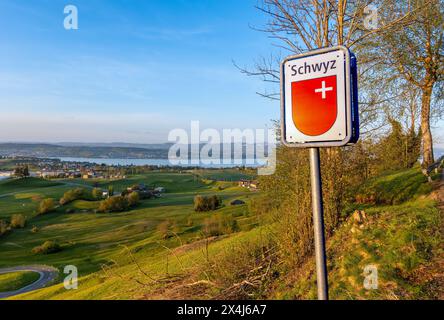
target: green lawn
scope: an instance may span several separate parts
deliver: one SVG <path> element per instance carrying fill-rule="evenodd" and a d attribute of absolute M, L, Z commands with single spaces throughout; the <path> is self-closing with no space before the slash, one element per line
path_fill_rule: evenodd
<path fill-rule="evenodd" d="M 4 292 L 13 291 L 20 289 L 38 280 L 40 276 L 38 272 L 24 271 L 17 272 L 13 272 L 4 274 L 0 274 L 0 292 Z"/>
<path fill-rule="evenodd" d="M 17 229 L 0 239 L 0 268 L 17 265 L 44 264 L 53 266 L 63 271 L 63 267 L 69 264 L 77 266 L 81 277 L 89 279 L 101 279 L 103 265 L 117 264 L 123 268 L 130 263 L 126 254 L 122 254 L 123 246 L 130 248 L 138 259 L 158 263 L 163 266 L 168 253 L 165 247 L 174 248 L 186 243 L 191 243 L 202 238 L 202 226 L 204 219 L 216 213 L 237 220 L 241 232 L 254 228 L 257 224 L 254 217 L 249 217 L 247 205 L 232 206 L 228 203 L 235 199 L 241 199 L 247 202 L 256 195 L 232 183 L 204 181 L 196 178 L 190 173 L 148 173 L 148 174 L 132 176 L 127 179 L 117 181 L 59 180 L 57 186 L 50 186 L 35 190 L 33 185 L 27 188 L 21 186 L 21 192 L 0 199 L 1 216 L 8 217 L 14 213 L 26 213 L 29 217 L 27 225 L 24 229 Z M 92 212 L 98 205 L 97 201 L 76 200 L 69 204 L 58 208 L 55 212 L 41 216 L 34 216 L 38 200 L 49 196 L 58 200 L 66 190 L 74 188 L 79 184 L 91 186 L 97 182 L 103 189 L 112 184 L 117 192 L 136 183 L 142 183 L 165 187 L 167 192 L 160 198 L 143 200 L 140 205 L 128 212 L 105 214 L 97 214 Z M 193 209 L 193 199 L 196 194 L 216 194 L 223 199 L 223 206 L 214 212 L 204 213 L 196 213 Z M 61 246 L 63 251 L 46 255 L 32 254 L 32 249 L 48 240 L 56 240 Z M 171 221 L 173 230 L 176 236 L 164 240 L 157 229 L 159 225 L 166 220 Z M 91 288 L 81 286 L 79 294 L 89 296 Z M 102 297 L 114 292 L 107 287 L 102 293 Z M 74 213 L 66 213 L 67 208 L 74 208 Z M 94 283 L 94 295 L 102 291 L 97 290 Z M 175 269 L 172 261 L 171 268 Z"/>
<path fill-rule="evenodd" d="M 234 182 L 243 179 L 247 179 L 251 180 L 256 178 L 256 172 L 253 170 L 247 169 L 249 170 L 227 169 L 217 169 L 207 170 L 201 169 L 203 170 L 193 170 L 193 173 L 197 174 L 203 179 L 223 181 L 230 181 Z"/>
<path fill-rule="evenodd" d="M 421 172 L 419 166 L 412 169 L 408 169 L 395 172 L 391 172 L 369 180 L 357 191 L 357 194 L 368 198 L 372 196 L 375 200 L 375 204 L 399 204 L 405 201 L 413 199 L 421 195 L 428 194 L 431 190 L 431 185 L 427 183 L 427 179 Z"/>
<path fill-rule="evenodd" d="M 12 178 L 14 179 L 7 179 L 0 182 L 0 196 L 6 194 L 29 190 L 46 188 L 61 185 L 59 182 L 30 177 L 22 179 Z"/>
<path fill-rule="evenodd" d="M 207 276 L 201 267 L 221 255 L 230 256 L 243 242 L 251 242 L 260 247 L 265 228 L 272 226 L 259 226 L 257 217 L 249 215 L 248 202 L 258 194 L 239 187 L 234 183 L 196 178 L 189 173 L 152 173 L 135 176 L 117 182 L 97 181 L 103 188 L 112 183 L 116 188 L 122 188 L 138 182 L 157 183 L 167 188 L 167 193 L 160 198 L 145 200 L 136 208 L 128 212 L 107 214 L 96 214 L 92 212 L 98 202 L 79 200 L 59 209 L 54 213 L 33 218 L 26 228 L 14 231 L 0 240 L 0 267 L 30 264 L 45 264 L 57 267 L 61 270 L 66 264 L 79 267 L 79 290 L 66 290 L 60 282 L 47 288 L 14 297 L 14 299 L 147 299 L 162 298 L 159 294 L 175 285 L 181 287 L 180 277 L 176 284 L 161 282 L 167 276 L 193 276 L 192 281 L 206 280 Z M 376 194 L 388 204 L 350 204 L 345 217 L 355 209 L 365 210 L 367 218 L 362 226 L 354 224 L 350 218 L 337 229 L 333 237 L 328 238 L 328 256 L 331 299 L 419 299 L 430 298 L 429 280 L 417 276 L 437 254 L 442 243 L 442 236 L 438 229 L 442 225 L 435 201 L 425 196 L 431 188 L 423 178 L 418 168 L 383 175 L 368 182 L 358 191 Z M 296 298 L 313 299 L 317 296 L 314 272 L 314 259 L 308 259 L 299 278 L 285 270 L 276 270 L 282 273 L 269 289 L 268 298 L 292 299 Z M 203 221 L 216 214 L 236 220 L 240 231 L 212 239 L 208 244 L 202 234 Z M 193 198 L 196 194 L 209 195 L 216 194 L 223 199 L 223 206 L 214 212 L 200 213 L 193 212 Z M 363 288 L 363 268 L 368 265 L 377 265 L 379 274 L 379 290 L 370 291 Z M 63 250 L 55 254 L 37 255 L 31 253 L 32 248 L 47 240 L 55 240 L 61 244 Z M 171 222 L 174 236 L 163 239 L 157 227 L 166 220 Z M 23 191 L 14 201 L 28 201 L 30 195 Z M 246 205 L 230 206 L 230 201 L 236 199 L 244 200 Z M 64 213 L 67 207 L 76 208 L 76 213 L 68 214 Z M 194 298 L 193 293 L 189 292 L 181 297 Z M 33 234 L 31 228 L 34 224 L 39 229 Z M 75 181 L 91 185 L 94 181 Z M 45 188 L 67 188 L 62 186 Z M 53 190 L 54 197 L 58 191 Z"/>
<path fill-rule="evenodd" d="M 60 180 L 61 182 L 74 183 L 91 187 L 96 186 L 105 189 L 107 189 L 111 184 L 116 192 L 120 192 L 125 189 L 135 184 L 143 183 L 147 186 L 151 186 L 156 187 L 161 186 L 165 188 L 167 192 L 190 192 L 194 190 L 199 189 L 205 186 L 203 182 L 190 173 L 179 173 L 157 172 L 152 172 L 152 173 L 133 175 L 125 179 L 113 180 L 112 181 L 101 179 L 90 179 L 86 180 L 82 179 L 70 179 Z"/>

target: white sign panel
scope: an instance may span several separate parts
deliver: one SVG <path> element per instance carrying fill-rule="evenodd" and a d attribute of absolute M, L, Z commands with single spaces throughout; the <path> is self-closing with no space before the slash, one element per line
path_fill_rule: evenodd
<path fill-rule="evenodd" d="M 281 68 L 282 138 L 284 144 L 294 147 L 322 147 L 341 146 L 346 144 L 350 141 L 352 134 L 350 72 L 350 54 L 347 48 L 339 46 L 333 48 L 321 49 L 300 55 L 287 57 L 282 63 Z"/>

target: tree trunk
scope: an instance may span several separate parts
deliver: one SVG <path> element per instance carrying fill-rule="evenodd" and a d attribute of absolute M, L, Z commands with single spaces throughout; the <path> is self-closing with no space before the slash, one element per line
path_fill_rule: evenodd
<path fill-rule="evenodd" d="M 421 125 L 422 141 L 423 149 L 422 153 L 423 159 L 423 167 L 426 168 L 431 165 L 434 161 L 433 152 L 433 146 L 432 135 L 430 125 L 430 115 L 431 99 L 432 95 L 433 85 L 427 85 L 423 90 L 422 95 L 421 118 Z"/>

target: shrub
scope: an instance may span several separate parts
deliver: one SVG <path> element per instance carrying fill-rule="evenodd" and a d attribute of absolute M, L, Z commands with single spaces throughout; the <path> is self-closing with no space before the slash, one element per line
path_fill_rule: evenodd
<path fill-rule="evenodd" d="M 215 195 L 214 195 L 210 197 L 209 197 L 207 201 L 208 201 L 208 205 L 210 210 L 215 210 L 221 205 L 221 201 L 220 198 Z"/>
<path fill-rule="evenodd" d="M 83 188 L 75 188 L 77 189 L 68 190 L 68 191 L 64 193 L 63 197 L 59 200 L 60 205 L 64 205 L 69 203 L 75 200 L 83 199 L 86 198 L 86 190 Z"/>
<path fill-rule="evenodd" d="M 130 207 L 136 206 L 139 202 L 140 201 L 140 197 L 138 192 L 133 192 L 128 195 L 127 196 L 128 203 Z"/>
<path fill-rule="evenodd" d="M 204 203 L 204 197 L 200 196 L 201 195 L 196 195 L 194 198 L 194 210 L 197 211 L 203 211 Z"/>
<path fill-rule="evenodd" d="M 113 196 L 100 202 L 99 209 L 98 207 L 98 212 L 121 212 L 129 209 L 129 203 L 127 197 L 119 196 Z"/>
<path fill-rule="evenodd" d="M 203 223 L 203 231 L 206 236 L 216 236 L 226 234 L 228 234 L 239 231 L 239 227 L 237 221 L 231 216 L 217 214 L 211 217 L 205 219 Z"/>
<path fill-rule="evenodd" d="M 171 221 L 169 220 L 165 220 L 157 226 L 157 230 L 160 234 L 162 238 L 164 240 L 172 236 L 171 232 L 170 234 L 170 229 L 172 225 Z"/>
<path fill-rule="evenodd" d="M 56 242 L 54 241 L 45 241 L 43 244 L 32 249 L 32 252 L 36 254 L 49 254 L 56 253 L 62 250 L 61 246 Z"/>
<path fill-rule="evenodd" d="M 108 196 L 110 197 L 114 195 L 114 187 L 111 185 L 109 185 L 108 188 Z"/>
<path fill-rule="evenodd" d="M 55 210 L 55 204 L 53 199 L 52 198 L 48 198 L 41 201 L 38 208 L 38 214 L 40 215 L 45 214 L 51 212 Z"/>
<path fill-rule="evenodd" d="M 203 231 L 206 236 L 217 236 L 222 234 L 222 232 L 220 229 L 219 222 L 213 217 L 209 217 L 211 218 L 206 218 L 203 222 Z"/>
<path fill-rule="evenodd" d="M 102 199 L 102 190 L 99 188 L 94 188 L 91 193 L 92 194 L 92 198 L 96 200 L 98 200 Z"/>
<path fill-rule="evenodd" d="M 192 227 L 194 224 L 193 220 L 191 216 L 190 215 L 187 219 L 187 223 L 185 224 L 189 227 Z"/>
<path fill-rule="evenodd" d="M 197 195 L 194 199 L 194 210 L 198 212 L 212 211 L 217 209 L 221 204 L 221 202 L 220 198 L 215 195 L 208 197 Z"/>
<path fill-rule="evenodd" d="M 24 228 L 26 224 L 26 217 L 22 214 L 15 214 L 11 216 L 11 219 L 10 226 L 15 229 L 22 228 Z"/>
<path fill-rule="evenodd" d="M 122 195 L 118 196 L 113 196 L 101 201 L 97 212 L 120 212 L 128 210 L 132 207 L 136 206 L 140 200 L 140 196 L 138 192 L 133 192 L 129 193 L 127 192 L 123 193 L 122 191 Z"/>
<path fill-rule="evenodd" d="M 223 299 L 259 299 L 267 297 L 268 291 L 275 279 L 279 274 L 278 262 L 275 245 L 270 237 L 265 235 L 259 239 L 258 238 L 242 240 L 235 243 L 227 248 L 222 250 L 213 256 L 210 265 L 206 264 L 202 264 L 198 267 L 213 279 L 217 279 L 217 284 L 223 288 L 219 296 Z M 250 283 L 255 285 L 243 285 L 239 286 L 239 283 Z"/>
<path fill-rule="evenodd" d="M 10 225 L 4 220 L 0 220 L 0 236 L 2 236 L 8 233 L 11 229 Z"/>

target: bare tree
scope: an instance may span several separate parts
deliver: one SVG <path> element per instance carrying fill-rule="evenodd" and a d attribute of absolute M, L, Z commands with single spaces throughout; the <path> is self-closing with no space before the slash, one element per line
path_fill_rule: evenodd
<path fill-rule="evenodd" d="M 442 0 L 420 1 L 405 0 L 395 2 L 400 10 L 415 10 L 416 12 L 413 22 L 395 33 L 385 33 L 380 36 L 381 49 L 385 58 L 384 64 L 387 69 L 401 77 L 412 87 L 420 91 L 421 98 L 420 119 L 420 125 L 422 137 L 422 148 L 423 164 L 426 168 L 434 162 L 433 151 L 433 142 L 430 121 L 437 110 L 442 110 L 443 104 L 442 85 L 444 78 L 444 45 L 443 41 L 444 31 L 444 6 Z"/>
<path fill-rule="evenodd" d="M 264 28 L 258 30 L 266 33 L 275 41 L 275 45 L 290 54 L 297 54 L 318 48 L 336 45 L 344 45 L 364 54 L 359 56 L 360 64 L 360 71 L 361 104 L 362 126 L 371 129 L 376 129 L 385 124 L 379 121 L 380 111 L 377 106 L 389 97 L 381 95 L 378 86 L 382 86 L 380 81 L 372 81 L 380 63 L 381 57 L 372 45 L 377 35 L 402 29 L 411 23 L 418 8 L 413 7 L 409 10 L 399 11 L 392 0 L 262 0 L 257 8 L 269 17 L 268 22 Z M 262 58 L 251 68 L 238 68 L 245 74 L 249 76 L 258 76 L 268 83 L 276 84 L 276 90 L 258 93 L 264 97 L 279 100 L 278 84 L 280 79 L 279 64 L 280 59 L 272 56 L 268 58 Z M 384 20 L 376 26 L 369 29 L 364 26 L 364 22 L 368 17 L 367 9 L 371 6 L 385 8 Z"/>

